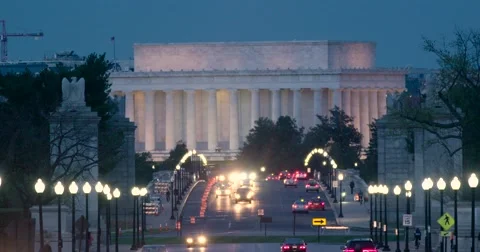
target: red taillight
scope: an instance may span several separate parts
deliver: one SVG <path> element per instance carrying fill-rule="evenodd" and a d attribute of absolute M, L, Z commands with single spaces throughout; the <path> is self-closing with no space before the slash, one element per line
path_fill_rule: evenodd
<path fill-rule="evenodd" d="M 297 208 L 297 205 L 293 204 L 295 205 L 292 205 L 293 208 Z"/>
<path fill-rule="evenodd" d="M 362 252 L 377 252 L 377 249 L 373 248 L 374 249 L 363 249 Z"/>
<path fill-rule="evenodd" d="M 302 245 L 298 248 L 302 249 L 306 249 L 306 246 Z"/>
<path fill-rule="evenodd" d="M 323 202 L 320 204 L 325 205 L 325 203 Z"/>
<path fill-rule="evenodd" d="M 283 249 L 289 249 L 291 247 L 287 246 L 283 246 Z"/>
<path fill-rule="evenodd" d="M 345 249 L 344 252 L 355 252 L 355 250 L 353 249 Z"/>
<path fill-rule="evenodd" d="M 315 185 L 316 188 L 320 187 L 318 186 L 320 185 Z"/>
<path fill-rule="evenodd" d="M 307 188 L 311 187 L 309 186 L 311 185 L 306 185 Z"/>

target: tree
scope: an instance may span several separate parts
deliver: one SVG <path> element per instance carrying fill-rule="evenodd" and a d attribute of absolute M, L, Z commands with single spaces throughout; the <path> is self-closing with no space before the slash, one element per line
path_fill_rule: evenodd
<path fill-rule="evenodd" d="M 303 157 L 298 155 L 298 151 L 301 147 L 303 136 L 303 128 L 298 128 L 295 121 L 291 118 L 287 116 L 280 116 L 275 124 L 271 119 L 265 118 L 260 118 L 256 121 L 253 129 L 251 129 L 241 150 L 241 152 L 237 158 L 239 163 L 243 164 L 244 166 L 258 169 L 263 166 L 267 167 L 268 171 L 277 171 L 299 167 L 303 167 Z"/>
<path fill-rule="evenodd" d="M 156 170 L 151 167 L 155 165 L 155 169 L 157 167 L 155 163 L 152 159 L 151 153 L 147 152 L 144 152 L 140 153 L 136 153 L 135 156 L 135 183 L 136 185 L 145 186 L 153 179 L 153 172 L 156 172 L 154 171 Z"/>
<path fill-rule="evenodd" d="M 329 147 L 329 154 L 335 161 L 340 168 L 348 168 L 352 167 L 354 163 L 358 161 L 361 149 L 361 145 L 360 145 L 362 136 L 354 126 L 353 123 L 353 118 L 345 114 L 345 112 L 336 107 L 330 111 L 330 116 L 317 116 L 320 122 L 313 127 L 306 135 L 304 142 L 305 153 L 309 152 L 314 148 Z M 330 138 L 334 142 L 329 143 Z"/>
<path fill-rule="evenodd" d="M 184 155 L 188 152 L 186 145 L 183 141 L 178 141 L 174 149 L 170 151 L 169 156 L 166 160 L 162 162 L 162 165 L 163 169 L 168 170 L 174 170 L 181 160 Z M 187 160 L 186 164 L 184 165 L 189 165 L 190 160 Z"/>
<path fill-rule="evenodd" d="M 436 136 L 436 143 L 442 144 L 452 157 L 458 151 L 463 150 L 464 173 L 469 173 L 477 169 L 480 158 L 477 154 L 480 150 L 480 106 L 478 99 L 480 92 L 480 31 L 457 31 L 454 40 L 439 42 L 425 38 L 424 47 L 426 51 L 434 54 L 440 67 L 439 71 L 435 74 L 431 83 L 425 87 L 424 96 L 416 106 L 401 106 L 396 108 L 395 115 L 413 128 L 421 128 Z M 462 140 L 461 148 L 452 149 L 449 142 L 453 140 Z M 439 111 L 449 117 L 449 120 L 437 120 Z"/>
<path fill-rule="evenodd" d="M 59 180 L 67 184 L 71 181 L 89 172 L 91 168 L 98 165 L 101 173 L 106 173 L 115 165 L 115 161 L 119 158 L 119 150 L 122 143 L 123 135 L 121 131 L 111 126 L 108 120 L 116 111 L 115 103 L 109 98 L 110 88 L 108 81 L 108 71 L 112 64 L 105 59 L 105 55 L 92 54 L 87 59 L 85 63 L 71 70 L 60 67 L 58 72 L 46 70 L 38 74 L 28 72 L 18 75 L 9 74 L 4 76 L 0 76 L 0 97 L 4 98 L 0 105 L 0 119 L 2 123 L 0 133 L 0 171 L 4 180 L 2 193 L 8 193 L 13 196 L 7 205 L 21 207 L 27 209 L 35 202 L 36 196 L 33 190 L 33 186 L 37 178 L 42 178 L 49 187 Z M 75 112 L 70 111 L 66 112 L 59 109 L 62 98 L 61 79 L 73 77 L 84 77 L 86 82 L 85 91 L 86 102 L 101 118 L 98 136 L 99 146 L 92 146 L 92 139 L 97 137 L 91 129 L 92 124 L 74 116 Z M 44 200 L 50 200 L 50 190 L 46 190 Z M 69 116 L 73 124 L 66 124 L 65 116 Z"/>
<path fill-rule="evenodd" d="M 366 158 L 363 163 L 361 163 L 359 167 L 360 169 L 360 176 L 368 183 L 376 183 L 378 176 L 378 152 L 377 143 L 378 137 L 377 132 L 376 119 L 369 126 L 372 136 L 370 139 L 369 145 L 366 152 Z"/>

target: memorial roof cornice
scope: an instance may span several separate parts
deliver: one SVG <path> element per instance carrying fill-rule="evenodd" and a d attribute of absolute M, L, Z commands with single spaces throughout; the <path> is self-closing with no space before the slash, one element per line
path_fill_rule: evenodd
<path fill-rule="evenodd" d="M 226 69 L 220 70 L 212 69 L 214 70 L 203 70 L 199 71 L 195 70 L 165 71 L 135 72 L 113 72 L 110 77 L 115 78 L 144 78 L 167 77 L 184 77 L 207 76 L 233 76 L 231 75 L 240 76 L 276 76 L 299 75 L 335 75 L 348 74 L 371 75 L 403 75 L 408 73 L 408 68 L 372 68 L 366 69 L 360 68 L 356 69 L 269 69 L 247 70 L 230 70 Z"/>
<path fill-rule="evenodd" d="M 139 46 L 171 46 L 175 47 L 182 46 L 209 46 L 213 47 L 218 46 L 239 46 L 262 45 L 272 45 L 293 44 L 314 45 L 337 44 L 371 44 L 375 45 L 377 42 L 369 41 L 360 41 L 351 40 L 353 41 L 345 40 L 294 40 L 290 41 L 246 41 L 238 42 L 240 41 L 228 42 L 197 42 L 175 43 L 134 43 L 134 47 Z"/>

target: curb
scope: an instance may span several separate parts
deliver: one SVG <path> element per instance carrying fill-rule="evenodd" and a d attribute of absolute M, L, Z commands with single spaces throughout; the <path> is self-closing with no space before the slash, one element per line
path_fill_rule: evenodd
<path fill-rule="evenodd" d="M 329 196 L 328 192 L 325 186 L 323 185 L 321 185 L 321 188 L 325 195 L 330 205 L 333 212 L 334 212 L 335 220 L 337 225 L 344 225 L 341 222 L 339 217 L 337 216 L 339 215 L 336 209 L 332 199 Z"/>
<path fill-rule="evenodd" d="M 206 181 L 204 180 L 198 180 L 191 186 L 184 197 L 183 201 L 180 206 L 178 210 L 178 215 L 181 216 L 182 216 L 183 210 L 186 203 L 187 202 L 190 195 L 194 188 L 200 183 L 204 183 Z"/>

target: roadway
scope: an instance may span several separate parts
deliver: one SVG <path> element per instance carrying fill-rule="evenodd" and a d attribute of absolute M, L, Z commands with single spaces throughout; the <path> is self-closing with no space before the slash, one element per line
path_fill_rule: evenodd
<path fill-rule="evenodd" d="M 183 216 L 183 234 L 186 235 L 190 233 L 204 233 L 208 235 L 263 235 L 264 231 L 260 229 L 259 218 L 257 214 L 257 209 L 264 209 L 265 216 L 272 217 L 273 222 L 267 225 L 267 235 L 293 235 L 293 228 L 294 216 L 291 211 L 291 207 L 294 201 L 303 198 L 307 200 L 318 195 L 322 198 L 327 197 L 321 190 L 319 194 L 312 192 L 306 193 L 304 188 L 305 182 L 300 181 L 297 188 L 284 188 L 282 181 L 256 181 L 256 193 L 252 204 L 244 203 L 235 204 L 229 197 L 222 197 L 216 198 L 213 189 L 208 199 L 208 204 L 205 218 L 198 218 L 200 208 L 201 196 L 204 191 L 199 188 L 195 188 L 189 198 L 184 209 Z M 296 221 L 295 230 L 297 235 L 316 235 L 316 228 L 311 226 L 312 217 L 326 217 L 328 225 L 336 225 L 335 216 L 327 200 L 325 200 L 326 207 L 325 211 L 312 211 L 308 214 L 296 214 L 295 223 Z M 190 216 L 195 216 L 196 223 L 191 225 L 190 220 Z"/>
<path fill-rule="evenodd" d="M 212 244 L 205 248 L 193 248 L 187 249 L 185 245 L 168 245 L 166 246 L 169 252 L 192 252 L 196 251 L 213 252 L 243 252 L 247 251 L 256 252 L 278 252 L 279 250 L 280 244 L 265 243 L 261 244 Z M 312 243 L 307 245 L 308 251 L 339 251 L 340 245 L 328 245 L 314 244 Z"/>

